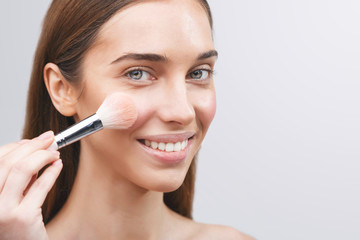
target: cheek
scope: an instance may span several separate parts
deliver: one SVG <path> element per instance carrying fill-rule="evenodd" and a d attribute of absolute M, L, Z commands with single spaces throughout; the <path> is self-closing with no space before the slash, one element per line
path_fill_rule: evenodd
<path fill-rule="evenodd" d="M 108 94 L 107 92 L 103 91 L 102 90 L 91 85 L 89 86 L 85 86 L 85 91 L 83 91 L 78 101 L 77 108 L 77 114 L 80 119 L 83 119 L 95 113 L 96 113 L 100 106 L 101 105 Z"/>
<path fill-rule="evenodd" d="M 215 90 L 210 90 L 205 93 L 196 95 L 194 99 L 194 106 L 197 117 L 200 122 L 201 126 L 205 134 L 209 127 L 215 115 L 216 111 L 216 97 Z"/>
<path fill-rule="evenodd" d="M 132 97 L 136 106 L 138 116 L 135 123 L 134 124 L 131 128 L 131 129 L 135 129 L 145 124 L 150 121 L 154 116 L 159 107 L 155 98 L 149 94 L 150 95 L 144 94 L 145 95 L 139 94 L 132 96 Z"/>

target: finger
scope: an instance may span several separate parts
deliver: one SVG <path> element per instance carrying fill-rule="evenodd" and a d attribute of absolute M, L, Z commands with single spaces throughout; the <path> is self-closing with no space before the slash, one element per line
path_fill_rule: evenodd
<path fill-rule="evenodd" d="M 51 189 L 60 173 L 63 166 L 62 161 L 59 159 L 49 166 L 34 183 L 30 188 L 28 192 L 24 198 L 21 204 L 24 208 L 35 208 L 33 207 L 39 208 L 42 206 L 48 193 Z"/>
<path fill-rule="evenodd" d="M 9 172 L 14 164 L 18 161 L 28 156 L 34 152 L 40 149 L 45 149 L 52 143 L 54 136 L 53 132 L 50 131 L 43 134 L 36 138 L 29 141 L 22 141 L 22 143 L 19 143 L 19 146 L 14 148 L 13 151 L 9 152 L 1 158 L 0 165 L 0 193 L 8 176 Z M 7 149 L 7 150 L 11 148 L 10 145 Z"/>
<path fill-rule="evenodd" d="M 2 146 L 0 146 L 0 163 L 4 158 L 5 160 L 4 156 L 5 156 L 9 153 L 16 150 L 17 148 L 26 143 L 30 141 L 29 139 L 23 139 L 18 142 L 14 143 L 12 143 Z"/>
<path fill-rule="evenodd" d="M 20 203 L 24 196 L 23 194 L 31 180 L 32 176 L 45 166 L 59 159 L 60 153 L 56 151 L 39 150 L 31 155 L 27 158 L 17 162 L 12 168 L 4 185 L 3 191 L 2 191 L 0 196 L 3 200 L 8 202 L 13 206 L 17 205 Z"/>
<path fill-rule="evenodd" d="M 10 161 L 8 160 L 5 161 L 6 158 L 3 156 L 5 156 L 16 149 L 20 146 L 21 146 L 20 142 L 16 143 L 11 143 L 0 147 L 0 193 L 1 193 L 3 185 L 4 182 L 8 174 L 9 170 L 11 167 Z"/>
<path fill-rule="evenodd" d="M 21 145 L 18 143 L 9 143 L 11 144 L 7 144 L 0 147 L 0 162 L 2 158 L 4 156 L 15 149 Z"/>
<path fill-rule="evenodd" d="M 37 178 L 37 174 L 34 174 L 31 179 L 29 183 L 24 191 L 23 195 L 25 196 L 32 185 L 36 180 Z"/>
<path fill-rule="evenodd" d="M 5 155 L 4 158 L 5 161 L 11 159 L 16 162 L 19 159 L 21 159 L 40 149 L 46 149 L 52 142 L 54 138 L 54 133 L 51 131 L 49 131 L 44 133 L 38 137 L 31 140 L 24 140 L 19 142 L 20 146 L 15 150 L 17 151 L 12 151 Z"/>

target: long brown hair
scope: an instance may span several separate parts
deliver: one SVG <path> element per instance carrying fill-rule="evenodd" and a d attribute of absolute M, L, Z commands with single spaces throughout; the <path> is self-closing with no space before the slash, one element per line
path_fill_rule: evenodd
<path fill-rule="evenodd" d="M 64 77 L 71 83 L 78 83 L 81 79 L 81 65 L 84 55 L 94 42 L 101 26 L 117 12 L 124 7 L 139 1 L 140 0 L 53 0 L 44 19 L 42 31 L 35 54 L 28 95 L 25 124 L 23 138 L 32 138 L 50 129 L 56 133 L 74 124 L 74 118 L 61 115 L 52 104 L 51 100 L 44 83 L 43 74 L 44 67 L 48 62 L 56 63 Z M 78 142 L 60 150 L 64 168 L 47 197 L 42 208 L 45 225 L 51 220 L 63 206 L 71 191 L 75 178 L 78 166 L 80 151 L 80 143 Z M 192 218 L 192 208 L 196 167 L 196 160 L 194 158 L 182 185 L 176 191 L 164 194 L 164 202 L 172 210 L 188 218 Z M 212 28 L 212 19 L 210 9 L 206 0 L 198 0 L 204 8 L 209 18 L 209 22 Z"/>

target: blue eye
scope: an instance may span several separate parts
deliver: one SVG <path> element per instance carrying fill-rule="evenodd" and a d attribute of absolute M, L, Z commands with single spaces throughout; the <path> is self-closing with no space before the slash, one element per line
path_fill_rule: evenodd
<path fill-rule="evenodd" d="M 192 79 L 203 80 L 203 79 L 207 79 L 209 76 L 211 72 L 210 70 L 199 69 L 194 71 L 189 74 Z"/>
<path fill-rule="evenodd" d="M 143 80 L 150 80 L 148 79 L 152 76 L 147 72 L 142 70 L 131 70 L 133 71 L 129 71 L 126 75 L 128 77 L 134 80 L 138 80 L 136 81 Z"/>

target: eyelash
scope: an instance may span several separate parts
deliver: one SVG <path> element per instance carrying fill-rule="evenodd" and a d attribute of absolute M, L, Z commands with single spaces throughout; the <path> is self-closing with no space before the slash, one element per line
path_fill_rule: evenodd
<path fill-rule="evenodd" d="M 125 76 L 132 80 L 140 81 L 144 74 L 145 73 L 149 75 L 150 76 L 152 76 L 149 72 L 141 68 L 134 68 L 136 69 L 132 69 L 126 72 Z M 140 79 L 135 79 L 130 75 L 135 72 L 140 72 L 141 74 L 139 78 Z M 146 80 L 148 80 L 147 78 Z"/>
<path fill-rule="evenodd" d="M 192 80 L 198 82 L 204 82 L 209 80 L 213 77 L 214 71 L 210 69 L 196 69 L 194 70 L 187 75 L 187 77 L 191 75 L 192 74 L 197 71 L 201 71 L 202 72 L 202 76 L 206 71 L 207 75 L 205 78 L 201 79 L 197 78 L 193 78 Z"/>
<path fill-rule="evenodd" d="M 141 67 L 137 67 L 129 70 L 125 73 L 125 75 L 128 79 L 133 80 L 137 82 L 144 81 L 150 81 L 155 79 L 149 71 L 145 70 Z M 204 69 L 196 69 L 186 75 L 186 78 L 190 78 L 191 81 L 201 82 L 199 83 L 205 82 L 212 78 L 214 74 L 214 71 L 211 69 L 206 69 L 202 68 Z M 141 77 L 140 75 L 139 79 L 134 79 L 132 76 L 131 78 L 131 73 L 137 72 L 135 71 L 141 72 Z M 191 74 L 195 73 L 197 71 L 201 71 L 201 75 L 202 74 L 200 78 L 191 78 Z M 142 76 L 143 78 L 144 73 L 148 74 L 151 79 L 141 80 Z M 201 78 L 203 75 L 205 71 L 207 74 L 207 76 L 205 78 L 201 79 Z"/>

